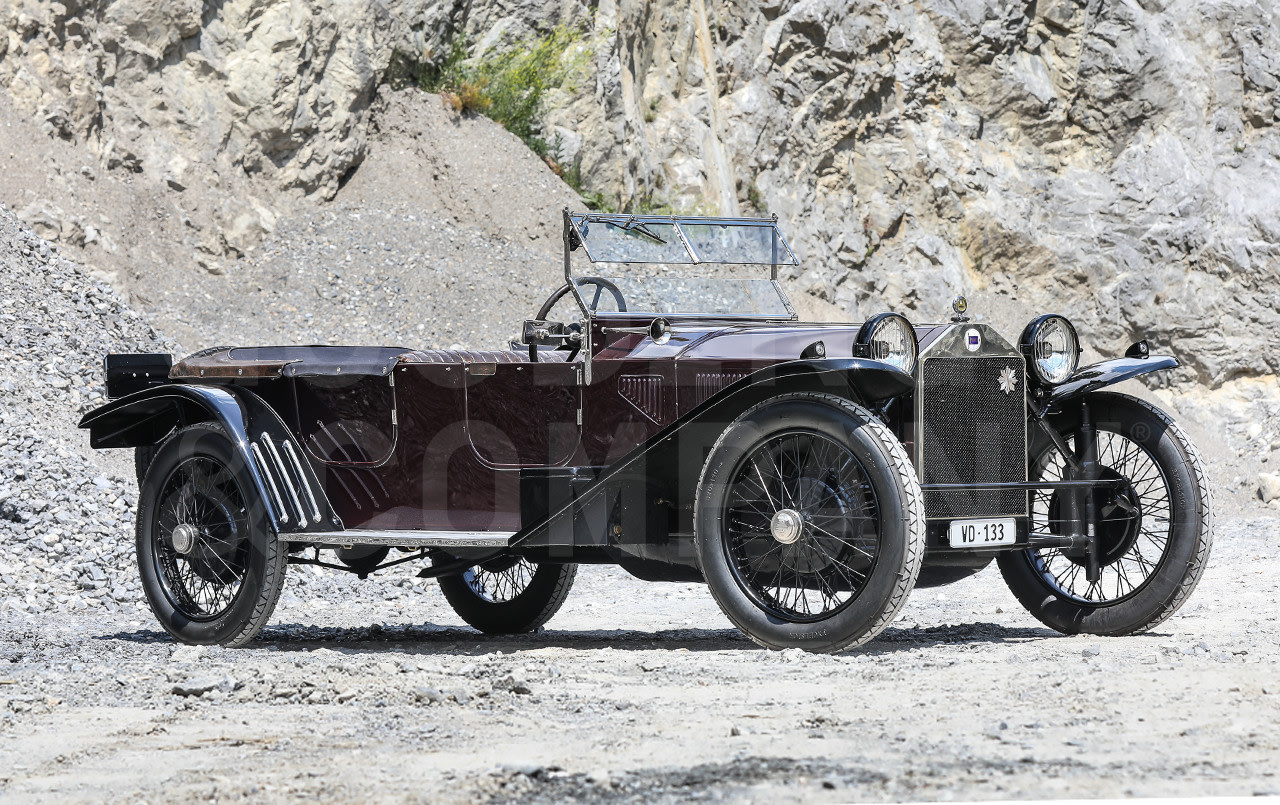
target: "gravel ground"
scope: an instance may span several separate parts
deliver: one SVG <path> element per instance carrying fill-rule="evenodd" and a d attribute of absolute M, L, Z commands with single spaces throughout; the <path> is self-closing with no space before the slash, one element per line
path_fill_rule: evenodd
<path fill-rule="evenodd" d="M 351 802 L 368 798 L 470 802 L 592 800 L 638 802 L 728 797 L 759 800 L 880 800 L 1280 794 L 1277 778 L 1280 633 L 1274 619 L 1280 529 L 1273 520 L 1221 522 L 1211 566 L 1185 610 L 1148 635 L 1111 639 L 1060 636 L 1041 627 L 1018 607 L 993 568 L 953 586 L 915 592 L 895 626 L 861 652 L 836 657 L 761 651 L 730 628 L 703 586 L 641 583 L 613 568 L 585 567 L 565 608 L 542 633 L 516 639 L 487 639 L 460 624 L 431 582 L 374 579 L 360 583 L 319 571 L 293 572 L 271 626 L 253 647 L 236 651 L 175 646 L 140 609 L 104 615 L 49 611 L 0 614 L 0 796 L 35 801 L 283 799 L 304 796 Z"/>
<path fill-rule="evenodd" d="M 132 521 L 136 495 L 131 457 L 124 450 L 98 454 L 89 449 L 85 433 L 74 428 L 82 413 L 105 402 L 100 361 L 108 351 L 176 351 L 177 345 L 161 336 L 123 303 L 109 286 L 95 280 L 24 226 L 0 204 L 0 272 L 4 292 L 0 299 L 0 503 L 0 610 L 115 612 L 142 599 L 133 570 Z"/>

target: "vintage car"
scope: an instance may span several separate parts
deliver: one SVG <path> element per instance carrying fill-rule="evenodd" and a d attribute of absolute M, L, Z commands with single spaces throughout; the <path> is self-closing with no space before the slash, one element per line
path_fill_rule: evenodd
<path fill-rule="evenodd" d="M 887 312 L 856 325 L 800 323 L 778 281 L 778 267 L 798 264 L 774 219 L 576 213 L 563 212 L 564 280 L 506 348 L 484 351 L 332 346 L 220 347 L 186 356 L 113 354 L 105 359 L 109 402 L 82 418 L 95 448 L 135 448 L 140 491 L 136 533 L 138 566 L 150 605 L 163 627 L 180 641 L 240 646 L 254 639 L 272 614 L 288 564 L 314 564 L 366 575 L 408 562 L 432 578 L 461 618 L 484 633 L 535 631 L 563 605 L 579 563 L 613 563 L 645 581 L 705 582 L 729 620 L 762 646 L 833 652 L 870 641 L 894 619 L 913 587 L 955 582 L 996 561 L 1011 591 L 1036 618 L 1059 632 L 1122 635 L 1153 627 L 1184 604 L 1205 568 L 1213 532 L 1209 493 L 1198 451 L 1168 416 L 1145 401 L 1102 389 L 1178 363 L 1137 342 L 1122 357 L 1078 369 L 1078 335 L 1069 320 L 1053 314 L 1033 318 L 1015 342 L 967 316 L 960 297 L 948 322 L 921 325 Z"/>

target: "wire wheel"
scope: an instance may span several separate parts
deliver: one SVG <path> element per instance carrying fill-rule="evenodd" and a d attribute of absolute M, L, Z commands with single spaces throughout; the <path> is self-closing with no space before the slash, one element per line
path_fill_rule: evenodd
<path fill-rule="evenodd" d="M 537 567 L 523 558 L 509 557 L 504 559 L 475 566 L 463 572 L 462 579 L 469 589 L 479 598 L 488 603 L 505 603 L 513 600 L 527 589 L 533 580 Z"/>
<path fill-rule="evenodd" d="M 844 609 L 861 593 L 876 563 L 881 547 L 879 507 L 865 468 L 848 447 L 827 436 L 809 431 L 785 431 L 765 440 L 744 456 L 731 477 L 727 498 L 723 534 L 725 554 L 736 581 L 757 604 L 775 617 L 798 623 L 818 621 Z"/>
<path fill-rule="evenodd" d="M 1068 554 L 1058 547 L 1026 551 L 1026 559 L 1048 587 L 1079 604 L 1099 606 L 1115 604 L 1133 596 L 1146 585 L 1162 565 L 1171 545 L 1172 526 L 1169 483 L 1155 457 L 1143 446 L 1121 434 L 1101 429 L 1097 431 L 1099 465 L 1104 479 L 1127 481 L 1121 488 L 1099 488 L 1094 492 L 1101 577 L 1096 583 L 1087 581 L 1087 558 L 1082 554 Z M 1064 504 L 1059 492 L 1037 491 L 1032 494 L 1031 531 L 1062 533 Z M 1037 480 L 1054 481 L 1063 480 L 1067 464 L 1063 455 L 1056 449 L 1049 449 L 1034 463 L 1033 472 Z M 1074 450 L 1074 436 L 1067 441 Z"/>
<path fill-rule="evenodd" d="M 161 487 L 152 532 L 155 568 L 169 603 L 184 616 L 192 621 L 210 621 L 226 613 L 232 606 L 244 583 L 251 544 L 249 520 L 244 496 L 232 473 L 222 463 L 208 456 L 195 456 L 182 461 L 171 472 Z"/>

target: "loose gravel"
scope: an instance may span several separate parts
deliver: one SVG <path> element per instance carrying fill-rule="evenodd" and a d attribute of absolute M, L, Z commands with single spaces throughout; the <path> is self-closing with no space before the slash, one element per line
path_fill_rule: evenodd
<path fill-rule="evenodd" d="M 1124 638 L 1064 637 L 1042 627 L 1020 608 L 993 568 L 953 586 L 915 591 L 895 624 L 863 651 L 835 657 L 760 650 L 731 628 L 701 585 L 645 584 L 609 567 L 584 567 L 563 611 L 539 634 L 503 639 L 481 637 L 454 616 L 433 584 L 395 573 L 361 582 L 322 570 L 292 570 L 273 623 L 251 648 L 236 650 L 175 646 L 147 616 L 46 611 L 0 613 L 0 796 L 35 801 L 369 799 L 445 802 L 556 802 L 572 799 L 640 804 L 720 797 L 761 801 L 938 800 L 1277 794 L 1280 632 L 1274 620 L 1280 535 L 1275 520 L 1222 521 L 1210 569 L 1185 610 L 1149 634 Z"/>
<path fill-rule="evenodd" d="M 101 361 L 106 352 L 178 350 L 176 344 L 160 335 L 119 299 L 110 287 L 93 279 L 0 206 L 0 276 L 4 280 L 0 309 L 0 503 L 0 615 L 9 612 L 134 612 L 142 600 L 133 565 L 132 524 L 136 495 L 131 456 L 123 453 L 95 454 L 75 424 L 84 412 L 105 402 Z"/>

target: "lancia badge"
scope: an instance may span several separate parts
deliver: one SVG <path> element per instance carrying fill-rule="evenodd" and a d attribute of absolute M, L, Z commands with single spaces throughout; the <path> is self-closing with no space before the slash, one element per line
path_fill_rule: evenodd
<path fill-rule="evenodd" d="M 975 328 L 970 328 L 965 332 L 964 342 L 966 350 L 970 352 L 976 352 L 982 347 L 982 337 L 980 331 Z"/>
<path fill-rule="evenodd" d="M 1001 391 L 1008 395 L 1012 393 L 1017 387 L 1017 377 L 1013 368 L 1007 366 L 1001 372 L 998 379 L 998 384 Z"/>

